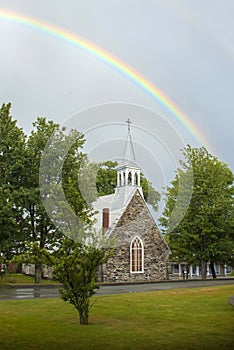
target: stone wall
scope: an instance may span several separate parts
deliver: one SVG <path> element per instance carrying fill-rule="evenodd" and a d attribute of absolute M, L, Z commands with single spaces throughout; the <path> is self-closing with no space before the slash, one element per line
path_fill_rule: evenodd
<path fill-rule="evenodd" d="M 166 243 L 152 217 L 143 199 L 137 190 L 111 234 L 111 238 L 114 240 L 116 245 L 113 252 L 113 256 L 111 257 L 106 265 L 102 267 L 103 281 L 114 282 L 139 281 L 147 281 L 162 280 L 167 278 L 167 264 L 170 251 Z M 142 240 L 144 248 L 144 273 L 130 273 L 130 247 L 132 239 L 137 236 Z"/>

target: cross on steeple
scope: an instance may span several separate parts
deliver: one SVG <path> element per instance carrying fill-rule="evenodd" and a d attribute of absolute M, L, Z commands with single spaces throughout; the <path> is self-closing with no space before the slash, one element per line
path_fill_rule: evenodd
<path fill-rule="evenodd" d="M 123 156 L 126 160 L 131 161 L 131 160 L 136 161 L 136 157 L 135 156 L 133 144 L 131 134 L 131 129 L 130 125 L 133 123 L 131 121 L 128 117 L 128 120 L 126 122 L 128 126 L 128 132 L 125 146 L 124 151 L 124 156 Z"/>
<path fill-rule="evenodd" d="M 130 134 L 130 124 L 132 124 L 132 123 L 128 117 L 128 120 L 126 122 L 128 125 L 128 131 Z"/>

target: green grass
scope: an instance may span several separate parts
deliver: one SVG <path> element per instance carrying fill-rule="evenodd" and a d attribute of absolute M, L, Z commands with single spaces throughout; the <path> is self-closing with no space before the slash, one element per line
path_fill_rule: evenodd
<path fill-rule="evenodd" d="M 0 280 L 0 286 L 10 284 L 34 284 L 34 277 L 33 277 L 18 273 L 8 273 L 4 275 L 1 275 Z M 44 284 L 52 284 L 57 283 L 51 280 L 43 279 L 42 279 L 41 283 Z"/>
<path fill-rule="evenodd" d="M 119 295 L 97 296 L 93 297 L 94 304 L 90 313 L 90 325 L 80 327 L 76 310 L 69 304 L 59 299 L 43 299 L 0 302 L 0 349 L 22 350 L 35 349 L 61 349 L 65 350 L 74 349 L 109 349 L 114 350 L 123 349 L 146 350 L 177 349 L 220 350 L 233 349 L 234 339 L 234 309 L 228 302 L 228 298 L 234 294 L 234 286 L 221 286 L 195 289 L 186 289 L 140 293 L 132 293 Z"/>

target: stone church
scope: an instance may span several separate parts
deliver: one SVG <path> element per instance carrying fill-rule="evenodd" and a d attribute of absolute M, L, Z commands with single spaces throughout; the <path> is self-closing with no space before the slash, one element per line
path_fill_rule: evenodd
<path fill-rule="evenodd" d="M 134 152 L 130 129 L 130 122 L 128 119 L 128 132 L 123 163 L 117 169 L 117 186 L 114 194 L 99 197 L 93 206 L 96 211 L 96 229 L 102 229 L 113 243 L 113 255 L 106 264 L 100 267 L 99 276 L 99 280 L 106 282 L 126 282 L 163 280 L 167 278 L 167 266 L 170 250 L 151 214 L 149 209 L 144 199 L 140 181 L 140 168 L 136 165 Z M 127 150 L 129 151 L 127 156 Z"/>

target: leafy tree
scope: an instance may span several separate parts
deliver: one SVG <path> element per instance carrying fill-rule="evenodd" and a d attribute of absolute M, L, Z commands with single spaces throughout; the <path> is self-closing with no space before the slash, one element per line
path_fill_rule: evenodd
<path fill-rule="evenodd" d="M 96 184 L 98 193 L 101 196 L 110 194 L 114 193 L 117 182 L 117 172 L 116 168 L 118 164 L 117 162 L 107 161 L 101 163 L 98 165 L 97 176 Z M 149 204 L 153 207 L 154 211 L 158 211 L 158 204 L 160 200 L 160 194 L 153 187 L 152 183 L 149 181 L 141 173 L 141 185 L 143 192 L 144 197 L 148 204 Z"/>
<path fill-rule="evenodd" d="M 85 142 L 83 134 L 73 129 L 65 138 L 65 142 L 71 143 L 71 146 L 64 162 L 62 172 L 62 184 L 66 199 L 68 203 L 71 207 L 74 213 L 82 222 L 88 226 L 92 223 L 92 207 L 91 203 L 96 199 L 95 193 L 93 191 L 87 195 L 88 189 L 82 181 L 85 181 L 81 178 L 82 174 L 86 179 L 84 180 L 87 181 L 87 175 L 91 175 L 92 170 L 91 163 L 89 163 L 88 159 L 86 154 L 80 151 L 82 148 Z"/>
<path fill-rule="evenodd" d="M 90 307 L 90 299 L 98 287 L 95 281 L 95 277 L 99 266 L 108 260 L 108 250 L 99 248 L 94 246 L 86 246 L 72 240 L 65 238 L 62 246 L 53 258 L 53 273 L 56 279 L 63 284 L 63 289 L 60 291 L 62 299 L 72 304 L 77 310 L 79 314 L 80 325 L 88 325 L 88 319 Z"/>
<path fill-rule="evenodd" d="M 20 248 L 20 243 L 22 240 L 22 233 L 25 225 L 24 210 L 22 203 L 24 192 L 23 176 L 24 168 L 25 142 L 25 136 L 22 130 L 17 125 L 10 114 L 11 103 L 7 104 L 8 105 L 3 104 L 0 110 L 0 209 L 0 249 L 8 259 L 11 255 L 13 249 L 15 254 Z"/>
<path fill-rule="evenodd" d="M 233 184 L 234 176 L 230 169 L 222 162 L 208 152 L 205 147 L 197 148 L 192 148 L 188 145 L 183 151 L 184 159 L 181 163 L 181 169 L 177 170 L 176 176 L 166 191 L 166 203 L 164 211 L 160 221 L 163 226 L 168 237 L 169 245 L 173 253 L 173 258 L 193 264 L 200 264 L 202 271 L 202 278 L 206 277 L 207 262 L 211 262 L 211 266 L 216 262 L 222 264 L 229 263 L 232 255 L 234 240 L 234 212 L 233 199 L 234 189 Z M 188 204 L 189 193 L 192 185 L 192 194 L 190 202 Z M 184 213 L 183 218 L 179 217 L 180 212 Z"/>
<path fill-rule="evenodd" d="M 155 212 L 157 212 L 158 208 L 158 204 L 161 198 L 161 196 L 159 192 L 155 190 L 151 182 L 145 178 L 145 176 L 141 174 L 141 185 L 144 197 L 147 203 L 151 205 Z"/>
<path fill-rule="evenodd" d="M 51 249 L 58 239 L 59 234 L 48 216 L 46 212 L 40 196 L 39 173 L 41 157 L 47 142 L 52 134 L 59 126 L 51 121 L 47 122 L 45 118 L 38 118 L 33 124 L 34 128 L 28 138 L 26 147 L 25 168 L 26 172 L 25 181 L 25 192 L 24 205 L 28 223 L 28 229 L 25 238 L 27 242 L 26 244 L 35 243 L 39 249 L 33 249 L 26 252 L 27 257 L 31 251 L 31 262 L 35 264 L 35 282 L 39 284 L 42 274 L 42 264 L 41 262 L 43 258 L 41 252 L 43 248 Z"/>
<path fill-rule="evenodd" d="M 84 201 L 79 189 L 78 178 L 78 171 L 81 163 L 86 156 L 81 152 L 84 142 L 84 138 L 82 134 L 75 130 L 67 132 L 52 121 L 48 121 L 44 118 L 38 118 L 34 124 L 34 129 L 29 137 L 27 144 L 27 161 L 26 168 L 29 169 L 27 178 L 24 183 L 27 188 L 27 194 L 25 198 L 25 205 L 28 216 L 28 220 L 30 227 L 30 233 L 28 241 L 36 244 L 37 249 L 32 249 L 32 260 L 35 264 L 35 282 L 40 282 L 42 271 L 42 266 L 44 249 L 51 250 L 59 247 L 64 233 L 75 239 L 78 231 L 77 222 L 81 219 L 83 223 L 90 224 L 91 206 Z M 44 205 L 49 202 L 50 210 Z"/>
<path fill-rule="evenodd" d="M 102 196 L 114 193 L 116 185 L 117 185 L 117 173 L 116 168 L 118 164 L 117 162 L 110 161 L 106 161 L 99 164 L 97 164 L 97 176 L 96 183 L 97 189 L 99 196 Z"/>

